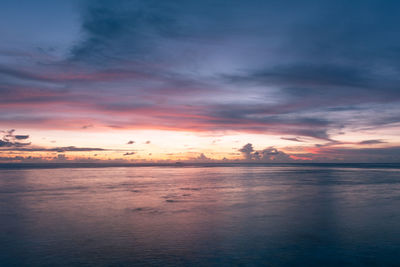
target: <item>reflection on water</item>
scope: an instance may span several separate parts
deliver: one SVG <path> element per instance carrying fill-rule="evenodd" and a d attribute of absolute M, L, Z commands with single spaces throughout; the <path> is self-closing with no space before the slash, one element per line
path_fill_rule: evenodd
<path fill-rule="evenodd" d="M 210 266 L 233 265 L 317 265 L 321 266 L 358 265 L 393 265 L 400 264 L 398 257 L 400 250 L 400 169 L 378 169 L 319 167 L 243 167 L 188 168 L 158 167 L 67 169 L 0 170 L 0 266 L 118 266 L 147 265 L 162 266 L 191 265 Z"/>

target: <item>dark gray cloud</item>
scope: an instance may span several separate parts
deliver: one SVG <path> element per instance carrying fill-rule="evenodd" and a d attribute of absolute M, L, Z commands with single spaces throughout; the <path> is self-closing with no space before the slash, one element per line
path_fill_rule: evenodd
<path fill-rule="evenodd" d="M 300 139 L 295 137 L 289 138 L 291 137 L 281 137 L 282 140 L 285 140 L 297 142 L 305 142 Z"/>
<path fill-rule="evenodd" d="M 19 142 L 19 140 L 25 140 L 29 138 L 29 135 L 16 135 L 14 134 L 15 130 L 14 129 L 10 129 L 12 130 L 1 131 L 3 134 L 3 136 L 0 140 L 0 148 L 17 148 L 21 147 L 28 146 L 32 143 L 29 142 L 27 143 Z"/>
<path fill-rule="evenodd" d="M 364 145 L 379 144 L 386 143 L 385 141 L 378 139 L 373 139 L 371 140 L 366 140 L 359 142 L 359 144 Z"/>
<path fill-rule="evenodd" d="M 24 140 L 29 139 L 29 135 L 15 135 L 15 129 L 8 130 L 2 131 L 3 135 L 2 139 L 0 139 L 0 148 L 2 148 L 0 151 L 9 151 L 32 152 L 39 152 L 43 151 L 50 152 L 60 152 L 58 153 L 67 152 L 75 152 L 98 151 L 106 151 L 107 149 L 100 148 L 82 147 L 69 146 L 65 147 L 55 147 L 51 148 L 35 147 L 34 146 L 30 147 L 31 143 L 32 142 L 26 143 L 19 142 L 19 140 Z"/>
<path fill-rule="evenodd" d="M 314 65 L 294 63 L 296 65 L 278 66 L 272 66 L 271 69 L 246 73 L 246 74 L 229 77 L 231 82 L 242 84 L 255 84 L 263 86 L 274 86 L 279 87 L 283 96 L 286 96 L 286 106 L 290 106 L 290 111 L 302 110 L 319 107 L 339 107 L 359 104 L 364 103 L 383 103 L 396 101 L 400 101 L 400 94 L 398 88 L 399 79 L 396 71 L 394 72 L 384 73 L 368 68 L 351 65 L 347 66 L 342 66 L 333 64 L 327 65 Z"/>
<path fill-rule="evenodd" d="M 73 47 L 71 51 L 73 60 L 91 62 L 97 62 L 124 61 L 128 58 L 139 60 L 145 60 L 151 56 L 150 52 L 154 50 L 157 45 L 160 38 L 173 36 L 178 34 L 178 27 L 173 13 L 177 3 L 170 2 L 148 1 L 132 1 L 122 0 L 113 2 L 107 1 L 88 1 L 88 4 L 84 6 L 82 13 L 82 32 L 84 39 L 78 44 Z"/>
<path fill-rule="evenodd" d="M 68 147 L 58 147 L 50 148 L 34 147 L 26 148 L 16 147 L 8 149 L 4 149 L 1 151 L 12 151 L 31 152 L 57 152 L 61 153 L 66 152 L 81 152 L 100 151 L 109 151 L 111 150 L 101 148 L 85 147 L 66 146 Z"/>
<path fill-rule="evenodd" d="M 15 137 L 14 135 L 15 139 L 20 140 L 24 140 L 29 138 L 29 135 L 15 135 Z"/>
<path fill-rule="evenodd" d="M 306 88 L 309 86 L 350 87 L 369 87 L 371 82 L 370 73 L 366 72 L 366 70 L 348 66 L 333 65 L 314 65 L 308 64 L 300 65 L 298 62 L 297 65 L 275 66 L 270 69 L 254 71 L 242 76 L 227 76 L 232 82 L 249 83 L 257 83 L 263 85 L 281 85 L 290 87 L 294 85 L 300 88 Z M 292 92 L 301 96 L 311 95 L 307 92 L 303 92 L 299 89 Z"/>
<path fill-rule="evenodd" d="M 358 142 L 343 142 L 335 140 L 331 140 L 328 142 L 324 144 L 316 144 L 315 146 L 320 148 L 325 147 L 330 147 L 340 145 L 351 145 L 355 144 L 360 145 L 372 145 L 388 143 L 386 141 L 379 139 L 372 139 L 370 140 L 366 140 Z"/>
<path fill-rule="evenodd" d="M 240 152 L 244 155 L 245 159 L 250 160 L 252 159 L 254 150 L 253 145 L 250 143 L 249 143 L 245 145 L 240 149 L 239 148 L 239 152 Z"/>

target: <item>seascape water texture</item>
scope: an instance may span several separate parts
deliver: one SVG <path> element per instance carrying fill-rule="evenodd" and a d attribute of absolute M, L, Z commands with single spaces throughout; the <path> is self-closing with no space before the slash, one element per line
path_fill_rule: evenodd
<path fill-rule="evenodd" d="M 375 266 L 393 266 L 399 264 L 400 238 L 400 169 L 395 167 L 385 168 L 342 167 L 334 166 L 273 166 L 193 167 L 78 168 L 44 169 L 0 169 L 0 237 L 1 243 L 0 266 L 233 266 Z"/>

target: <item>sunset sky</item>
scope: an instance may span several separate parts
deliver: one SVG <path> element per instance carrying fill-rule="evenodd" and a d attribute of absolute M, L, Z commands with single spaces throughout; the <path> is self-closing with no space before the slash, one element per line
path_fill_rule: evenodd
<path fill-rule="evenodd" d="M 400 162 L 400 1 L 323 1 L 155 1 L 1 0 L 0 16 L 0 162 L 91 162 L 95 161 L 130 162 L 190 161 L 201 162 L 215 161 L 266 162 Z"/>

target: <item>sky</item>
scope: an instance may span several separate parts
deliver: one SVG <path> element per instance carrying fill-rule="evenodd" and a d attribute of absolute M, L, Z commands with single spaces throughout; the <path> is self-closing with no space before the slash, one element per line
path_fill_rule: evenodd
<path fill-rule="evenodd" d="M 225 162 L 400 162 L 400 2 L 371 0 L 302 1 L 276 0 L 185 1 L 121 0 L 106 1 L 74 0 L 2 0 L 0 12 L 0 162 L 168 162 L 172 161 Z"/>

